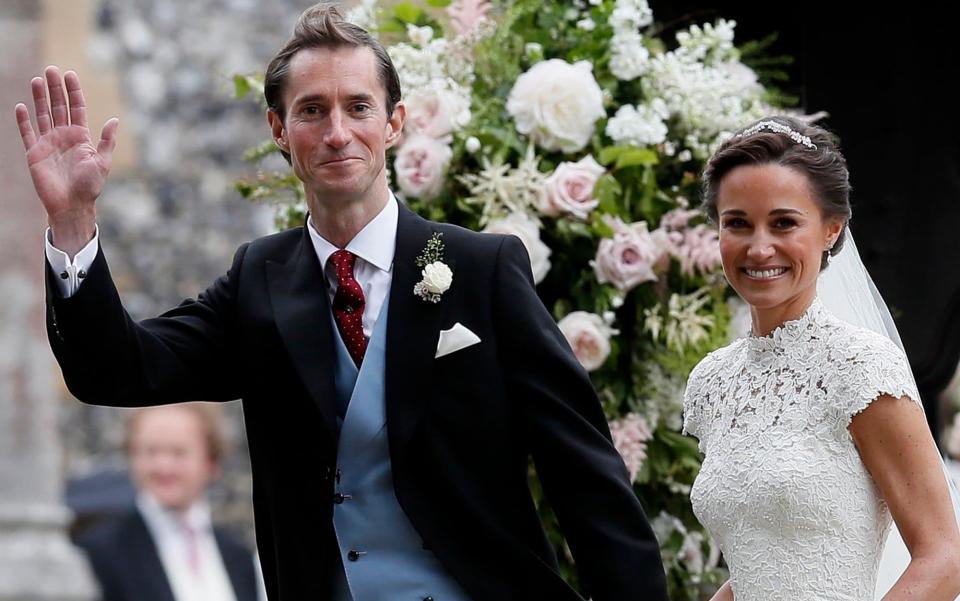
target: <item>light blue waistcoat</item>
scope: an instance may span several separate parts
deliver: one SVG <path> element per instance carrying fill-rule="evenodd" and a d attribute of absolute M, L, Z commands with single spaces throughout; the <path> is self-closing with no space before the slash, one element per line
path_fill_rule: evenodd
<path fill-rule="evenodd" d="M 389 299 L 386 299 L 377 320 L 360 369 L 355 366 L 334 324 L 337 363 L 334 375 L 335 388 L 341 408 L 349 398 L 345 419 L 341 422 L 337 456 L 339 483 L 335 483 L 335 492 L 343 496 L 342 501 L 334 504 L 334 523 L 343 568 L 336 586 L 335 601 L 420 601 L 431 598 L 435 601 L 468 601 L 469 597 L 441 565 L 432 552 L 423 548 L 423 543 L 395 497 L 386 423 L 385 390 L 385 349 Z"/>

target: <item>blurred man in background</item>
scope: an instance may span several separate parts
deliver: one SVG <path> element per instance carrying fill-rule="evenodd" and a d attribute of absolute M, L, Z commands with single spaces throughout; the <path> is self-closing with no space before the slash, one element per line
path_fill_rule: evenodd
<path fill-rule="evenodd" d="M 185 404 L 137 409 L 132 413 L 127 426 L 127 448 L 132 476 L 138 491 L 135 508 L 125 515 L 94 528 L 80 537 L 78 544 L 86 551 L 103 592 L 103 601 L 255 601 L 262 596 L 262 585 L 253 553 L 221 529 L 213 527 L 206 492 L 208 485 L 220 475 L 220 464 L 225 448 L 219 407 L 201 403 Z"/>

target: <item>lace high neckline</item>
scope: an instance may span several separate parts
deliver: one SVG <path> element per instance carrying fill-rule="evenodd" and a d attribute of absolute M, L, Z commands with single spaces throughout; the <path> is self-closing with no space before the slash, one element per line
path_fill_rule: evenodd
<path fill-rule="evenodd" d="M 815 297 L 810 305 L 798 318 L 786 321 L 772 330 L 769 334 L 762 336 L 751 334 L 746 338 L 749 348 L 757 351 L 780 349 L 785 344 L 807 341 L 812 338 L 817 329 L 817 324 L 822 323 L 827 313 L 819 298 Z"/>

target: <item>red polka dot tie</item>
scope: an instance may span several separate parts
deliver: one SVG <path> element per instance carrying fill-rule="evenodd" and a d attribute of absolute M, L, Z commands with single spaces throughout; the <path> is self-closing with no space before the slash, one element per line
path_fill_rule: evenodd
<path fill-rule="evenodd" d="M 348 251 L 344 250 L 338 250 L 329 257 L 336 269 L 338 283 L 332 307 L 339 331 L 348 351 L 358 367 L 361 365 L 367 345 L 367 341 L 363 331 L 362 322 L 365 300 L 361 287 L 354 277 L 353 270 L 356 256 Z"/>

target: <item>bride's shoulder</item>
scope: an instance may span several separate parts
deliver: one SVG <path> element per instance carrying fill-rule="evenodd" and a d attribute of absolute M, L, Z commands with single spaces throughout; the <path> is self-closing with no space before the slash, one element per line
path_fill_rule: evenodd
<path fill-rule="evenodd" d="M 901 348 L 888 337 L 873 330 L 852 324 L 834 317 L 826 325 L 825 343 L 833 353 L 850 361 L 861 362 L 900 360 L 905 360 L 905 356 Z"/>
<path fill-rule="evenodd" d="M 731 367 L 735 364 L 740 354 L 740 348 L 742 344 L 742 340 L 736 340 L 731 343 L 710 352 L 700 360 L 691 372 L 688 381 L 690 384 L 706 380 L 722 371 Z"/>
<path fill-rule="evenodd" d="M 880 395 L 889 395 L 898 398 L 905 396 L 919 402 L 919 396 L 907 357 L 899 346 L 885 335 L 836 319 L 830 325 L 828 334 L 825 338 L 828 352 L 825 356 L 830 359 L 823 364 L 829 367 L 822 372 L 823 380 L 829 389 L 834 391 L 833 399 L 841 409 L 847 424 L 851 416 L 861 411 Z"/>

